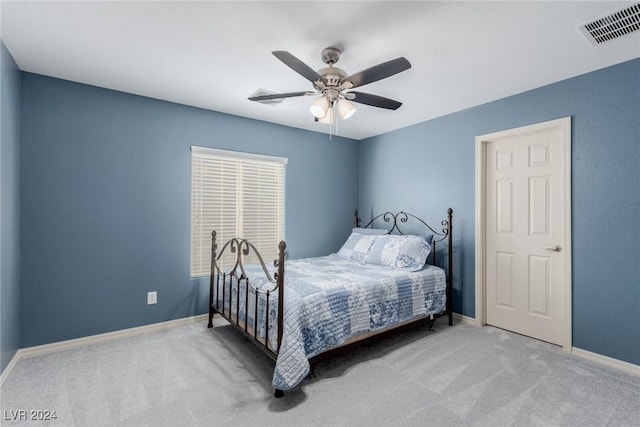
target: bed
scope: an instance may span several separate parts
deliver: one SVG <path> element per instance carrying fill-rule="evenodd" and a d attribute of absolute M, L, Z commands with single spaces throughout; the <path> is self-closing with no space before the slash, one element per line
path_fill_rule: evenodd
<path fill-rule="evenodd" d="M 276 397 L 297 386 L 308 376 L 313 374 L 313 368 L 317 362 L 354 346 L 424 321 L 431 330 L 435 318 L 445 315 L 452 326 L 451 293 L 452 276 L 438 265 L 442 255 L 437 252 L 437 244 L 446 243 L 446 266 L 448 272 L 453 272 L 452 247 L 452 209 L 448 209 L 446 218 L 442 220 L 438 231 L 414 215 L 402 211 L 397 213 L 387 212 L 376 216 L 363 227 L 357 209 L 354 213 L 354 229 L 338 253 L 322 257 L 285 261 L 286 243 L 281 241 L 278 247 L 278 259 L 268 266 L 255 246 L 247 240 L 239 237 L 231 239 L 219 247 L 216 241 L 216 232 L 212 231 L 212 245 L 208 328 L 213 326 L 213 317 L 217 312 L 276 362 L 272 382 Z M 224 267 L 218 264 L 225 253 L 233 254 L 231 265 Z M 251 254 L 256 261 L 245 266 L 244 258 Z M 404 232 L 411 222 L 411 234 Z"/>

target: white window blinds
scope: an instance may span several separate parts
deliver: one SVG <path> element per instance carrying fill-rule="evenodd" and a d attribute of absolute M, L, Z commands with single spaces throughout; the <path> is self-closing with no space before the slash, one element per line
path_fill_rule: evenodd
<path fill-rule="evenodd" d="M 191 239 L 191 276 L 202 276 L 210 274 L 211 252 L 211 233 L 214 229 L 217 233 L 218 251 L 230 238 L 239 237 L 249 240 L 260 252 L 265 262 L 269 265 L 278 257 L 278 242 L 284 239 L 284 203 L 286 158 L 259 155 L 197 147 L 192 147 L 192 172 L 191 205 L 192 228 Z M 220 264 L 224 266 L 232 266 L 232 255 L 228 249 Z M 253 262 L 256 258 L 247 258 L 247 262 Z"/>

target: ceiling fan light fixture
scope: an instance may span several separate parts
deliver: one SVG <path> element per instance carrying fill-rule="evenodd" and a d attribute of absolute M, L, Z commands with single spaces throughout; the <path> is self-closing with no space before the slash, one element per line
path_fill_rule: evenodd
<path fill-rule="evenodd" d="M 328 124 L 333 124 L 334 120 L 334 115 L 333 108 L 329 107 L 327 110 L 325 115 L 321 119 L 320 117 L 318 121 L 319 123 Z"/>
<path fill-rule="evenodd" d="M 321 119 L 326 116 L 329 109 L 329 102 L 325 96 L 320 96 L 317 100 L 313 102 L 310 108 L 311 113 L 317 118 Z"/>
<path fill-rule="evenodd" d="M 338 114 L 342 120 L 346 120 L 355 114 L 356 109 L 353 103 L 346 99 L 338 99 Z"/>

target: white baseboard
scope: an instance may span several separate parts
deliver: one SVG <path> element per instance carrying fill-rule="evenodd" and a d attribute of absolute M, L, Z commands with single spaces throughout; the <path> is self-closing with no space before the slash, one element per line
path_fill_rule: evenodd
<path fill-rule="evenodd" d="M 13 356 L 0 376 L 0 388 L 4 383 L 4 382 L 8 377 L 18 362 L 20 358 L 20 350 L 18 350 Z"/>
<path fill-rule="evenodd" d="M 640 365 L 638 365 L 613 358 L 574 347 L 572 347 L 571 353 L 576 356 L 592 361 L 638 376 L 640 376 Z"/>
<path fill-rule="evenodd" d="M 576 356 L 596 362 L 640 377 L 640 365 L 638 365 L 585 350 L 571 346 L 570 353 Z M 453 318 L 463 323 L 475 326 L 480 326 L 475 318 L 468 317 L 454 312 L 453 314 Z"/>
<path fill-rule="evenodd" d="M 19 361 L 26 358 L 54 353 L 93 344 L 102 343 L 122 338 L 169 329 L 175 327 L 207 320 L 209 314 L 194 316 L 137 327 L 106 333 L 74 339 L 36 346 L 19 349 L 16 353 L 0 376 L 0 386 L 1 386 Z"/>
<path fill-rule="evenodd" d="M 167 329 L 188 324 L 207 320 L 208 314 L 195 316 L 163 322 L 80 338 L 20 349 L 16 353 L 0 376 L 0 387 L 4 382 L 21 359 L 63 351 L 87 345 L 107 342 L 113 340 Z M 578 348 L 572 347 L 571 353 L 576 356 L 596 362 L 640 377 L 640 365 L 627 362 Z M 462 315 L 454 312 L 452 317 L 457 321 L 474 326 L 478 326 L 475 318 Z"/>

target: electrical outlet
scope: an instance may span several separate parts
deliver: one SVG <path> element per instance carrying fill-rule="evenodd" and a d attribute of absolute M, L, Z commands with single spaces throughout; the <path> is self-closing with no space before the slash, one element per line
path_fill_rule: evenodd
<path fill-rule="evenodd" d="M 147 292 L 147 305 L 157 304 L 157 291 Z"/>

